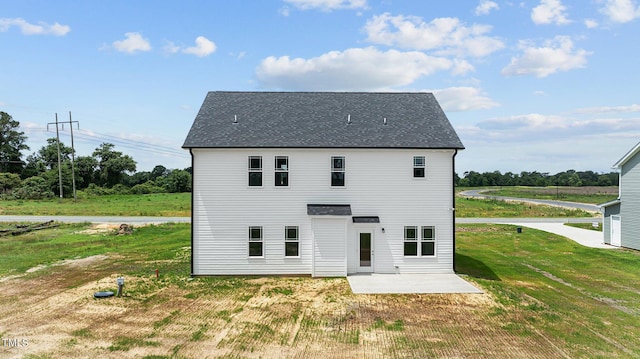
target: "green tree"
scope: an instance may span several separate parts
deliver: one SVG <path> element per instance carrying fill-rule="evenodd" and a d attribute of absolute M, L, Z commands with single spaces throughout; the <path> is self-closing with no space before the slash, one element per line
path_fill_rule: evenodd
<path fill-rule="evenodd" d="M 192 175 L 184 170 L 173 170 L 163 179 L 162 185 L 166 191 L 171 193 L 186 192 L 190 192 L 191 190 Z"/>
<path fill-rule="evenodd" d="M 92 154 L 98 162 L 97 176 L 96 180 L 103 186 L 111 187 L 122 182 L 123 177 L 126 172 L 134 172 L 136 169 L 136 162 L 129 156 L 113 150 L 114 145 L 110 143 L 102 143 Z"/>
<path fill-rule="evenodd" d="M 90 184 L 95 182 L 96 170 L 98 166 L 98 161 L 94 157 L 88 156 L 80 156 L 75 159 L 75 165 L 76 185 L 77 189 L 82 189 L 87 188 Z"/>
<path fill-rule="evenodd" d="M 19 122 L 14 120 L 7 112 L 0 111 L 0 172 L 21 173 L 23 168 L 22 155 L 22 151 L 30 149 L 25 143 L 27 138 L 22 131 L 18 131 L 19 126 Z"/>
<path fill-rule="evenodd" d="M 4 194 L 21 185 L 21 181 L 20 176 L 14 173 L 2 172 L 0 175 L 0 185 L 1 193 Z"/>

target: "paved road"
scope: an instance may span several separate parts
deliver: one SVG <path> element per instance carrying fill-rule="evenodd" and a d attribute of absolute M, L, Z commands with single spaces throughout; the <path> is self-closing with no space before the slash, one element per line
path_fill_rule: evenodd
<path fill-rule="evenodd" d="M 83 223 L 87 222 L 92 223 L 115 223 L 119 224 L 123 223 L 132 224 L 156 224 L 173 222 L 174 223 L 191 223 L 191 217 L 135 217 L 107 216 L 46 216 L 40 215 L 36 216 L 14 215 L 5 215 L 0 217 L 0 222 L 44 222 L 52 220 L 65 223 Z"/>
<path fill-rule="evenodd" d="M 539 204 L 543 204 L 553 206 L 576 209 L 579 209 L 590 212 L 600 212 L 600 207 L 596 205 L 573 202 L 561 201 L 553 200 L 535 199 L 517 198 L 513 197 L 495 196 L 482 193 L 482 192 L 487 190 L 469 190 L 467 191 L 462 191 L 460 194 L 463 196 L 481 198 L 485 198 L 502 200 L 515 201 Z"/>

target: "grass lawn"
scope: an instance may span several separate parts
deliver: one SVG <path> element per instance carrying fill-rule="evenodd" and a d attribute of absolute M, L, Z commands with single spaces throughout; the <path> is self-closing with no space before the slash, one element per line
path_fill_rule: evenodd
<path fill-rule="evenodd" d="M 0 337 L 5 338 L 26 338 L 29 346 L 13 348 L 0 346 L 0 357 L 71 358 L 94 357 L 184 358 L 213 357 L 337 357 L 354 358 L 373 357 L 396 358 L 420 357 L 493 358 L 631 358 L 640 353 L 639 318 L 640 253 L 634 251 L 590 249 L 555 235 L 531 229 L 519 234 L 509 225 L 458 225 L 456 264 L 458 272 L 484 290 L 486 294 L 412 295 L 353 295 L 344 278 L 214 277 L 190 278 L 190 225 L 172 224 L 134 228 L 134 234 L 119 236 L 83 224 L 66 225 L 19 236 L 0 237 Z M 116 289 L 115 278 L 125 276 L 125 297 L 93 300 L 94 291 Z"/>
<path fill-rule="evenodd" d="M 554 218 L 561 217 L 565 218 L 570 217 L 592 217 L 598 215 L 577 209 L 571 209 L 542 205 L 530 204 L 491 199 L 484 199 L 456 197 L 456 216 L 462 218 L 516 218 L 539 217 L 545 217 Z"/>
<path fill-rule="evenodd" d="M 191 215 L 191 193 L 162 193 L 160 194 L 134 195 L 115 195 L 97 196 L 79 199 L 74 204 L 73 199 L 29 200 L 0 200 L 0 215 L 81 215 L 104 216 L 154 216 L 177 217 L 187 217 Z"/>
<path fill-rule="evenodd" d="M 601 204 L 618 198 L 618 186 L 602 187 L 535 187 L 511 186 L 509 187 L 499 187 L 491 188 L 490 195 L 521 198 L 541 199 L 556 200 L 592 204 Z"/>

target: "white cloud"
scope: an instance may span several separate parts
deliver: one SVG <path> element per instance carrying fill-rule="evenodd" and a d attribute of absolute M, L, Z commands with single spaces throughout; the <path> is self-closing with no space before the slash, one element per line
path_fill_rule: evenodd
<path fill-rule="evenodd" d="M 575 111 L 575 113 L 582 114 L 591 114 L 614 113 L 623 113 L 640 112 L 640 105 L 636 104 L 625 106 L 608 106 L 585 108 L 579 109 Z"/>
<path fill-rule="evenodd" d="M 296 90 L 378 90 L 411 84 L 419 78 L 441 71 L 454 69 L 454 62 L 445 58 L 433 57 L 417 51 L 403 52 L 395 50 L 390 50 L 383 52 L 373 47 L 366 48 L 354 48 L 343 51 L 333 51 L 314 58 L 309 59 L 271 56 L 263 60 L 256 70 L 256 77 L 263 87 Z"/>
<path fill-rule="evenodd" d="M 446 112 L 463 111 L 467 111 L 481 109 L 489 109 L 500 105 L 494 101 L 483 93 L 481 89 L 473 87 L 452 87 L 444 89 L 428 90 L 434 94 L 440 104 Z"/>
<path fill-rule="evenodd" d="M 566 36 L 556 36 L 554 39 L 546 41 L 542 47 L 536 47 L 525 41 L 520 42 L 519 47 L 523 52 L 521 56 L 512 58 L 511 63 L 504 68 L 501 73 L 506 76 L 523 75 L 534 75 L 541 78 L 560 71 L 567 71 L 578 68 L 585 68 L 587 61 L 587 57 L 591 53 L 581 49 L 575 49 L 572 40 Z"/>
<path fill-rule="evenodd" d="M 590 29 L 595 28 L 597 28 L 599 25 L 597 21 L 592 19 L 585 19 L 584 22 L 585 26 Z"/>
<path fill-rule="evenodd" d="M 619 23 L 624 23 L 629 22 L 639 17 L 640 17 L 640 7 L 636 5 L 633 0 L 607 0 L 606 4 L 600 11 L 607 16 L 611 21 Z"/>
<path fill-rule="evenodd" d="M 483 15 L 488 15 L 491 11 L 492 10 L 496 9 L 495 10 L 499 9 L 499 5 L 493 1 L 486 0 L 482 0 L 475 10 L 475 14 L 478 16 Z"/>
<path fill-rule="evenodd" d="M 330 11 L 340 9 L 352 9 L 367 8 L 367 0 L 283 0 L 287 3 L 297 8 L 302 10 L 319 9 L 323 11 Z M 288 17 L 288 9 L 284 15 Z"/>
<path fill-rule="evenodd" d="M 434 50 L 437 55 L 451 55 L 479 57 L 486 56 L 504 47 L 503 42 L 497 38 L 484 35 L 493 29 L 488 25 L 473 25 L 468 27 L 461 24 L 458 18 L 437 18 L 428 23 L 424 22 L 422 18 L 413 16 L 392 16 L 388 13 L 373 17 L 367 22 L 364 28 L 369 42 L 391 46 L 398 46 L 405 49 L 428 50 Z"/>
<path fill-rule="evenodd" d="M 126 40 L 117 40 L 112 43 L 113 48 L 120 52 L 131 53 L 150 51 L 151 50 L 151 46 L 148 40 L 142 37 L 141 33 L 135 32 L 125 33 Z"/>
<path fill-rule="evenodd" d="M 183 53 L 195 55 L 199 57 L 204 57 L 209 55 L 216 51 L 216 47 L 215 43 L 209 40 L 203 36 L 198 36 L 195 41 L 196 46 L 186 48 L 182 50 Z"/>
<path fill-rule="evenodd" d="M 566 11 L 566 7 L 562 4 L 560 0 L 541 0 L 539 5 L 533 9 L 531 14 L 531 18 L 535 24 L 551 24 L 562 25 L 567 24 L 571 22 L 567 17 Z"/>
<path fill-rule="evenodd" d="M 42 22 L 37 23 L 39 24 L 32 24 L 21 18 L 0 18 L 0 32 L 4 32 L 8 31 L 10 27 L 15 26 L 20 28 L 21 32 L 25 35 L 46 35 L 63 36 L 70 32 L 71 28 L 67 25 L 62 25 L 56 22 L 52 25 Z"/>

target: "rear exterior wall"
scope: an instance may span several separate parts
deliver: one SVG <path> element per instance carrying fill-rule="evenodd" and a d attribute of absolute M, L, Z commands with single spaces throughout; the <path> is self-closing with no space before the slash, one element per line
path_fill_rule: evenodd
<path fill-rule="evenodd" d="M 350 204 L 353 216 L 379 216 L 380 224 L 353 224 L 350 216 L 339 217 L 346 222 L 345 273 L 357 272 L 357 231 L 365 229 L 374 233 L 374 271 L 381 273 L 407 272 L 416 273 L 453 273 L 453 197 L 452 180 L 454 150 L 397 149 L 192 149 L 193 163 L 193 275 L 240 275 L 289 274 L 304 275 L 313 273 L 313 216 L 307 215 L 307 204 Z M 432 257 L 406 258 L 403 253 L 404 226 L 435 226 L 436 255 Z M 250 226 L 261 226 L 263 230 L 263 256 L 259 258 L 248 256 L 248 232 Z M 274 183 L 275 156 L 288 156 L 289 170 L 289 187 L 276 187 Z M 331 187 L 331 156 L 345 156 L 345 187 Z M 299 257 L 285 257 L 285 226 L 299 226 Z M 248 182 L 248 156 L 262 156 L 262 187 L 249 187 Z M 426 178 L 413 178 L 413 156 L 424 156 L 426 160 Z"/>

